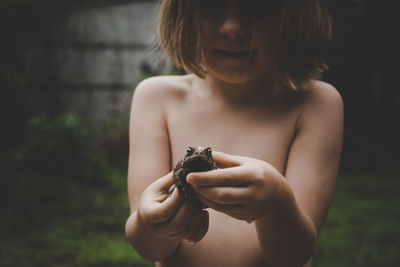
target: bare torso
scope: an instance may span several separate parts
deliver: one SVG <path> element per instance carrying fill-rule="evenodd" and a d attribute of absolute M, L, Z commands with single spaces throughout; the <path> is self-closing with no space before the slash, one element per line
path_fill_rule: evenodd
<path fill-rule="evenodd" d="M 289 92 L 273 96 L 261 104 L 250 106 L 230 105 L 213 97 L 197 88 L 199 78 L 193 75 L 188 75 L 183 77 L 174 77 L 176 86 L 168 86 L 170 91 L 169 96 L 165 103 L 166 117 L 170 142 L 171 154 L 171 169 L 184 156 L 187 146 L 209 146 L 214 150 L 236 155 L 247 156 L 260 159 L 268 162 L 284 175 L 288 153 L 296 132 L 296 122 L 302 105 L 303 93 L 295 92 Z M 240 221 L 213 210 L 209 210 L 210 216 L 209 230 L 204 239 L 194 245 L 182 240 L 180 247 L 172 256 L 162 263 L 158 262 L 156 266 L 268 266 L 259 249 L 255 226 L 244 221 Z"/>

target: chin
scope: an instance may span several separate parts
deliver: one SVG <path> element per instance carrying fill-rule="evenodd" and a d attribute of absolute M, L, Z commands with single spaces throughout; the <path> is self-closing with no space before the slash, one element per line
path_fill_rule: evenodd
<path fill-rule="evenodd" d="M 222 60 L 217 57 L 215 58 L 208 58 L 205 65 L 209 75 L 227 83 L 236 84 L 244 84 L 253 81 L 264 75 L 266 71 L 266 66 L 261 66 L 260 62 L 256 59 L 252 58 L 248 61 L 245 60 L 229 59 Z"/>
<path fill-rule="evenodd" d="M 252 68 L 246 69 L 239 69 L 241 70 L 229 68 L 220 69 L 216 70 L 212 68 L 208 68 L 208 75 L 212 76 L 213 77 L 226 83 L 235 84 L 245 84 L 253 81 L 259 78 L 263 75 L 264 72 L 258 71 L 253 71 Z"/>

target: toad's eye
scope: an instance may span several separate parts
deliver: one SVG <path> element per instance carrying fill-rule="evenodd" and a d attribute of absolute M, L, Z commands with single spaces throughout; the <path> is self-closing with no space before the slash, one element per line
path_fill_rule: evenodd
<path fill-rule="evenodd" d="M 188 156 L 192 155 L 195 151 L 194 148 L 190 147 L 188 147 L 187 150 L 186 155 L 187 153 L 187 157 Z"/>
<path fill-rule="evenodd" d="M 204 150 L 205 152 L 205 154 L 209 157 L 213 156 L 212 155 L 212 151 L 210 147 L 208 147 Z"/>

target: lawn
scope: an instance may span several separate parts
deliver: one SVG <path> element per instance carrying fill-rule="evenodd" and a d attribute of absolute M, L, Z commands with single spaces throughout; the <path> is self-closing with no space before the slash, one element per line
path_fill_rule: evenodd
<path fill-rule="evenodd" d="M 140 258 L 128 244 L 124 235 L 124 224 L 128 214 L 128 203 L 126 193 L 125 171 L 122 167 L 109 170 L 110 183 L 106 185 L 78 186 L 66 183 L 62 185 L 67 194 L 65 203 L 60 207 L 60 201 L 52 202 L 53 195 L 37 195 L 25 192 L 13 194 L 18 198 L 27 197 L 26 207 L 21 207 L 17 210 L 4 209 L 0 225 L 0 267 L 49 266 L 152 266 L 152 264 Z M 398 225 L 400 217 L 400 194 L 400 180 L 393 176 L 381 176 L 341 175 L 338 181 L 336 196 L 322 232 L 313 261 L 313 266 L 319 267 L 342 266 L 400 266 L 400 255 L 397 250 L 400 246 L 400 229 Z M 29 198 L 35 206 L 29 205 Z"/>
<path fill-rule="evenodd" d="M 26 206 L 29 210 L 24 211 L 23 207 L 13 212 L 5 209 L 7 216 L 1 220 L 0 259 L 0 266 L 4 267 L 45 266 L 134 266 L 153 266 L 138 256 L 126 241 L 124 233 L 124 226 L 128 213 L 128 201 L 126 191 L 126 183 L 125 172 L 119 169 L 108 169 L 110 183 L 90 186 L 86 186 L 64 183 L 61 190 L 66 201 L 62 202 L 58 197 L 42 187 L 42 194 L 36 194 L 33 183 L 26 188 L 33 189 L 35 196 L 26 192 L 17 194 L 18 198 L 27 198 Z M 50 188 L 56 188 L 56 185 L 49 185 Z M 36 177 L 35 181 L 40 183 L 40 179 Z"/>
<path fill-rule="evenodd" d="M 313 266 L 320 267 L 348 266 L 379 267 L 400 266 L 400 226 L 400 177 L 393 176 L 351 175 L 343 175 L 339 177 L 335 198 L 326 222 L 320 235 Z"/>

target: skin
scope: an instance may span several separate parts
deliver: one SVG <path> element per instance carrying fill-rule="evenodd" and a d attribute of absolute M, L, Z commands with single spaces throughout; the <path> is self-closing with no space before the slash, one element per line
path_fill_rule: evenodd
<path fill-rule="evenodd" d="M 218 42 L 218 49 L 230 49 L 234 46 L 246 48 L 242 38 L 246 38 L 246 25 L 239 15 L 238 6 L 233 3 L 219 22 L 204 20 L 201 28 L 206 29 L 202 34 L 206 44 L 205 58 L 209 72 L 206 78 L 202 79 L 192 74 L 184 76 L 164 76 L 147 79 L 137 87 L 133 99 L 130 128 L 130 152 L 128 178 L 128 189 L 131 214 L 126 223 L 127 237 L 138 253 L 149 260 L 156 261 L 158 266 L 301 266 L 307 262 L 313 253 L 317 238 L 333 197 L 342 143 L 343 119 L 343 105 L 341 97 L 331 85 L 317 81 L 311 81 L 308 87 L 298 92 L 279 91 L 266 87 L 262 75 L 266 68 L 261 64 L 256 64 L 251 71 L 243 71 L 238 58 L 208 58 Z M 186 199 L 176 190 L 169 197 L 168 190 L 173 183 L 172 168 L 183 156 L 188 146 L 212 146 L 214 159 L 220 168 L 209 172 L 191 173 L 187 178 L 199 198 L 210 208 L 202 210 L 198 203 Z M 208 27 L 217 23 L 218 27 Z"/>

